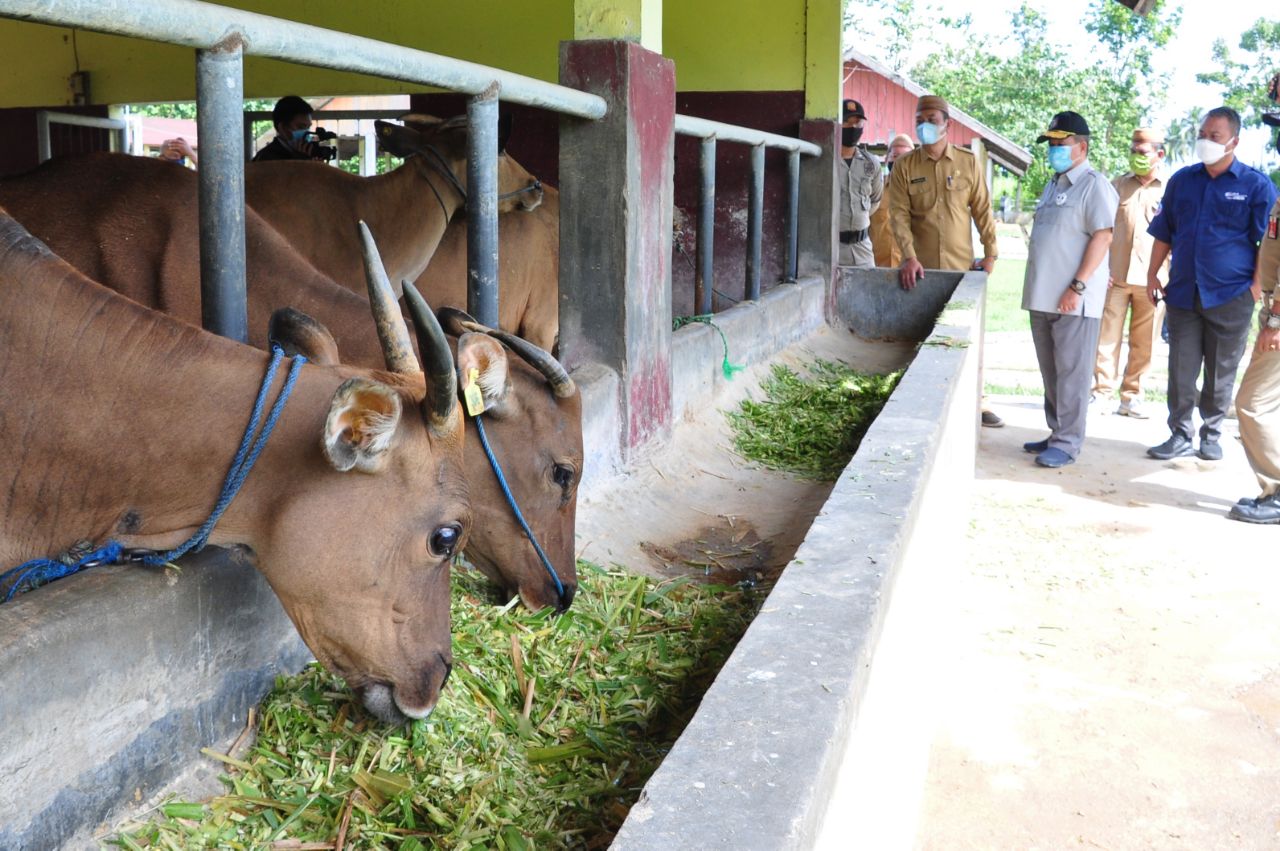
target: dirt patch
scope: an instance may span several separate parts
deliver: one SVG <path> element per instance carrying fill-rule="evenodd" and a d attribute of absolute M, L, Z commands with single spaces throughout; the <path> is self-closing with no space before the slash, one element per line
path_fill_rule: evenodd
<path fill-rule="evenodd" d="M 640 547 L 658 568 L 673 575 L 688 574 L 712 583 L 730 585 L 742 583 L 753 586 L 761 582 L 773 582 L 789 559 L 776 558 L 773 542 L 760 538 L 755 528 L 746 520 L 727 518 L 724 525 L 703 527 L 693 538 L 664 545 L 646 541 L 640 542 Z"/>

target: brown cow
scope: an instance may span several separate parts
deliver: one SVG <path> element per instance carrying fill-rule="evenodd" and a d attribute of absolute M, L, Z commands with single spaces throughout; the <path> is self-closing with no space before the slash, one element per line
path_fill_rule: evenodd
<path fill-rule="evenodd" d="M 211 544 L 247 548 L 316 658 L 346 679 L 370 711 L 387 721 L 426 716 L 434 706 L 451 667 L 448 565 L 471 525 L 462 455 L 462 419 L 455 399 L 454 364 L 443 335 L 428 311 L 416 310 L 429 379 L 400 359 L 397 373 L 308 364 L 302 368 L 282 416 L 241 491 L 212 532 Z M 167 550 L 186 540 L 210 513 L 268 363 L 266 354 L 151 311 L 90 280 L 56 257 L 0 209 L 0 383 L 6 394 L 0 421 L 0 565 L 12 565 L 64 551 L 78 541 L 114 539 L 129 547 Z"/>
<path fill-rule="evenodd" d="M 542 204 L 531 212 L 499 216 L 499 326 L 547 351 L 555 351 L 558 339 L 559 197 L 555 189 L 545 186 Z M 417 279 L 416 286 L 433 305 L 467 305 L 467 224 L 464 217 L 457 217 L 451 223 L 426 269 Z"/>
<path fill-rule="evenodd" d="M 442 122 L 427 116 L 407 116 L 403 126 L 381 121 L 375 123 L 381 148 L 407 160 L 400 168 L 383 175 L 367 178 L 306 162 L 258 162 L 246 167 L 246 202 L 274 226 L 304 257 L 338 283 L 362 294 L 364 287 L 355 222 L 364 220 L 377 237 L 389 277 L 398 294 L 401 280 L 416 280 L 434 254 L 450 219 L 466 202 L 467 122 L 465 116 Z M 499 212 L 517 209 L 532 210 L 541 202 L 542 190 L 536 179 L 509 157 L 499 156 L 498 191 L 510 196 L 499 204 Z"/>
<path fill-rule="evenodd" d="M 200 321 L 198 243 L 197 175 L 154 159 L 102 153 L 53 159 L 26 175 L 0 181 L 0 204 L 62 257 L 85 274 L 147 306 L 156 307 L 196 325 Z M 554 391 L 557 365 L 537 370 L 521 359 L 488 357 L 489 365 L 506 369 L 507 381 L 489 381 L 488 435 L 523 512 L 560 577 L 566 593 L 561 598 L 506 503 L 471 425 L 467 429 L 466 464 L 476 524 L 466 555 L 495 582 L 519 594 L 528 607 L 567 606 L 576 588 L 574 533 L 577 488 L 582 468 L 581 409 L 577 392 L 561 399 Z M 331 331 L 344 361 L 373 368 L 381 363 L 383 355 L 369 325 L 369 302 L 319 273 L 250 208 L 246 211 L 250 343 L 265 348 L 268 318 L 279 306 L 293 305 L 320 320 Z"/>

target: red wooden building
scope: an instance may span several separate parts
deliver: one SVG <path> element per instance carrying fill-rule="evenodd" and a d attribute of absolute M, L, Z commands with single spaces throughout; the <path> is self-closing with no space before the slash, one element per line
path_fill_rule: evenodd
<path fill-rule="evenodd" d="M 927 93 L 923 87 L 865 54 L 849 48 L 844 54 L 843 97 L 857 99 L 868 115 L 862 140 L 871 147 L 884 146 L 898 133 L 904 133 L 915 140 L 915 110 L 918 97 Z M 982 141 L 992 161 L 1017 176 L 1023 176 L 1033 159 L 1029 151 L 953 106 L 950 113 L 954 121 L 950 139 L 954 144 L 969 147 L 976 138 Z"/>

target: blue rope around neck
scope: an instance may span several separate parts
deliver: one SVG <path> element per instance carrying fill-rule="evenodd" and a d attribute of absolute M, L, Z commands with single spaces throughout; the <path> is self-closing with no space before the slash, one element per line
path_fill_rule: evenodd
<path fill-rule="evenodd" d="M 173 549 L 162 553 L 149 552 L 134 554 L 127 552 L 117 541 L 108 541 L 105 545 L 70 564 L 55 559 L 37 559 L 29 561 L 0 575 L 0 588 L 16 576 L 5 593 L 3 602 L 8 602 L 21 590 L 28 590 L 99 564 L 115 564 L 127 560 L 153 565 L 162 565 L 205 546 L 214 527 L 243 485 L 278 421 L 306 358 L 300 355 L 294 357 L 284 384 L 259 433 L 258 429 L 267 396 L 284 353 L 280 347 L 273 346 L 270 360 L 243 437 L 223 484 L 220 496 L 209 517 L 190 539 Z"/>
<path fill-rule="evenodd" d="M 474 420 L 482 447 L 493 470 L 501 489 L 519 524 L 534 548 L 545 569 L 553 581 L 559 598 L 563 601 L 564 593 L 563 584 L 523 516 L 509 487 L 502 469 L 491 448 L 480 416 L 475 416 Z"/>

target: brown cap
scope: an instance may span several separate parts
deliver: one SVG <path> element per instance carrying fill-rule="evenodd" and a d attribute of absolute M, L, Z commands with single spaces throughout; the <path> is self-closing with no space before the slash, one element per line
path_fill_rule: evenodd
<path fill-rule="evenodd" d="M 934 95 L 923 95 L 918 100 L 916 110 L 918 112 L 931 109 L 941 110 L 949 115 L 950 111 L 949 104 L 941 97 Z"/>
<path fill-rule="evenodd" d="M 1133 144 L 1147 143 L 1154 145 L 1160 145 L 1165 143 L 1165 135 L 1163 131 L 1149 127 L 1141 127 L 1133 130 L 1132 141 Z"/>
<path fill-rule="evenodd" d="M 905 134 L 899 133 L 890 140 L 887 147 L 892 148 L 900 142 L 904 143 L 910 147 L 914 147 L 915 144 L 911 138 Z"/>

